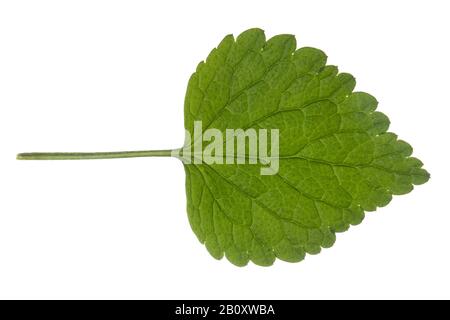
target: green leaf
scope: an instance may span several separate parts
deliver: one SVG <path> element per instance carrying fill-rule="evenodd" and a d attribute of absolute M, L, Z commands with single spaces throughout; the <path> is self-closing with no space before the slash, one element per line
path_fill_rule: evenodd
<path fill-rule="evenodd" d="M 188 133 L 185 145 L 182 149 L 103 152 L 45 152 L 21 153 L 16 156 L 20 160 L 68 160 L 128 158 L 135 157 L 177 157 L 183 161 L 186 174 L 187 208 L 189 220 L 194 232 L 213 257 L 220 259 L 224 256 L 235 265 L 244 266 L 251 260 L 258 265 L 269 266 L 278 258 L 290 262 L 301 261 L 307 253 L 316 254 L 335 243 L 335 232 L 341 232 L 363 221 L 365 212 L 387 205 L 394 194 L 410 193 L 414 185 L 425 183 L 430 176 L 422 167 L 422 162 L 410 156 L 412 152 L 410 145 L 388 132 L 389 120 L 384 114 L 376 111 L 377 103 L 375 98 L 365 92 L 353 92 L 356 80 L 348 73 L 338 73 L 337 66 L 326 66 L 326 55 L 320 50 L 307 47 L 296 49 L 296 41 L 293 35 L 278 35 L 266 41 L 264 33 L 261 29 L 251 29 L 234 38 L 229 34 L 196 69 L 189 82 L 185 102 L 185 128 Z M 229 150 L 225 147 L 230 140 L 225 133 L 229 129 L 279 131 L 279 143 L 270 139 L 266 149 L 279 146 L 279 157 L 271 153 L 269 157 L 251 154 L 249 144 L 244 155 L 234 155 L 238 147 Z M 218 135 L 211 135 L 211 143 L 205 147 L 205 137 L 196 138 L 197 121 L 201 121 L 203 130 L 214 129 Z M 224 163 L 203 161 L 205 150 L 214 150 L 214 156 Z M 276 170 L 266 165 L 275 159 L 279 160 Z M 231 154 L 233 164 L 225 162 Z M 271 175 L 261 175 L 268 168 Z M 222 148 L 208 148 L 213 144 Z"/>
<path fill-rule="evenodd" d="M 383 114 L 376 111 L 377 100 L 365 92 L 353 92 L 355 80 L 350 74 L 338 72 L 337 67 L 326 65 L 326 55 L 320 50 L 306 47 L 297 49 L 295 37 L 291 35 L 278 35 L 266 41 L 264 33 L 261 29 L 251 29 L 240 34 L 236 39 L 231 35 L 226 36 L 222 41 L 197 68 L 189 81 L 185 102 L 185 128 L 193 135 L 194 121 L 203 121 L 204 129 L 215 128 L 223 132 L 228 128 L 256 128 L 279 129 L 280 164 L 278 174 L 261 176 L 259 164 L 193 164 L 185 163 L 188 217 L 193 230 L 212 256 L 219 259 L 224 256 L 235 265 L 244 266 L 250 261 L 263 266 L 272 265 L 276 258 L 291 262 L 301 261 L 307 253 L 316 255 L 323 248 L 331 247 L 335 240 L 335 233 L 344 231 L 363 220 L 365 211 L 372 211 L 389 203 L 393 195 L 409 193 L 415 185 L 425 183 L 430 176 L 422 167 L 422 162 L 410 156 L 412 152 L 411 146 L 388 131 L 389 119 Z"/>

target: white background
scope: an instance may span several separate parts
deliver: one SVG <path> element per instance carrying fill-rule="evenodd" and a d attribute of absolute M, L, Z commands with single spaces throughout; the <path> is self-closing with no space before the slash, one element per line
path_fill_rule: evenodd
<path fill-rule="evenodd" d="M 293 299 L 334 298 L 450 298 L 449 183 L 448 159 L 450 52 L 448 33 L 450 26 L 448 1 L 226 1 L 0 1 L 0 298 L 213 298 Z M 368 214 L 363 223 L 338 236 L 335 246 L 296 265 L 278 261 L 272 267 L 264 268 L 251 265 L 239 269 L 225 260 L 214 260 L 191 232 L 185 209 L 184 171 L 179 160 L 166 158 L 82 161 L 20 162 L 15 160 L 15 153 L 29 151 L 93 151 L 177 148 L 183 143 L 183 103 L 187 80 L 197 65 L 227 33 L 237 34 L 251 27 L 263 27 L 268 38 L 281 32 L 297 35 L 298 46 L 314 46 L 324 50 L 333 64 L 357 77 L 357 90 L 371 92 L 380 102 L 379 109 L 390 117 L 392 131 L 414 146 L 414 155 L 421 159 L 432 176 L 431 180 L 407 195 L 394 198 L 390 205 Z"/>

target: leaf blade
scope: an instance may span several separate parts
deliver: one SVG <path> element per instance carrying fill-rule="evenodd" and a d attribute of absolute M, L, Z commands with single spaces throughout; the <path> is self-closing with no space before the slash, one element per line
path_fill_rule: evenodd
<path fill-rule="evenodd" d="M 424 183 L 430 178 L 419 159 L 411 157 L 412 148 L 394 134 L 387 132 L 390 120 L 383 114 L 376 111 L 378 101 L 368 93 L 352 91 L 356 84 L 354 77 L 347 73 L 339 73 L 337 67 L 326 65 L 326 56 L 321 50 L 306 47 L 295 50 L 296 44 L 295 37 L 288 35 L 278 35 L 266 41 L 262 29 L 250 29 L 237 37 L 227 36 L 199 67 L 189 81 L 185 104 L 185 128 L 192 133 L 194 121 L 200 120 L 207 125 L 202 129 L 215 128 L 223 132 L 229 128 L 275 128 L 280 130 L 280 170 L 274 176 L 259 176 L 260 165 L 248 164 L 185 164 L 187 179 L 188 216 L 194 232 L 214 258 L 220 259 L 224 256 L 235 265 L 244 266 L 250 261 L 263 266 L 271 265 L 276 258 L 293 263 L 303 260 L 306 254 L 316 254 L 335 243 L 335 232 L 341 232 L 362 221 L 366 211 L 372 211 L 389 203 L 393 195 L 409 193 L 415 185 Z"/>

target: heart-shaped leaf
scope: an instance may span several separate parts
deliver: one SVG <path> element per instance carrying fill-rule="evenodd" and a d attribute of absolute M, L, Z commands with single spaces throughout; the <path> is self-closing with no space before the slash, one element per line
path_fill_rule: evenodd
<path fill-rule="evenodd" d="M 225 255 L 232 264 L 242 266 L 251 261 L 258 265 L 267 266 L 272 264 L 276 258 L 291 262 L 302 261 L 306 253 L 317 254 L 324 248 L 331 247 L 335 241 L 335 233 L 344 231 L 363 220 L 365 211 L 372 211 L 389 203 L 394 194 L 410 193 L 414 185 L 425 183 L 429 178 L 420 160 L 411 157 L 412 147 L 388 131 L 389 119 L 383 114 L 376 111 L 377 103 L 375 98 L 365 92 L 353 92 L 356 80 L 348 73 L 338 73 L 337 66 L 326 66 L 326 55 L 320 50 L 307 47 L 296 49 L 296 41 L 293 35 L 278 35 L 266 41 L 264 33 L 261 29 L 250 29 L 234 39 L 232 35 L 226 36 L 190 78 L 185 101 L 186 143 L 182 149 L 121 152 L 80 153 L 21 153 L 16 158 L 26 160 L 77 159 L 96 159 L 134 157 L 175 156 L 182 160 L 185 168 L 188 218 L 194 232 L 213 257 L 220 259 Z M 259 139 L 253 146 L 250 141 Z"/>

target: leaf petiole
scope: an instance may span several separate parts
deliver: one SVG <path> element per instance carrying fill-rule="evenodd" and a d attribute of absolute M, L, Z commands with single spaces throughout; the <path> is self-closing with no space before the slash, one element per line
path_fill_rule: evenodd
<path fill-rule="evenodd" d="M 43 152 L 23 153 L 19 153 L 16 158 L 19 160 L 75 160 L 98 159 L 132 158 L 139 157 L 169 157 L 174 156 L 175 158 L 178 153 L 176 148 L 175 150 L 155 150 L 133 151 L 104 152 L 57 152 L 51 153 Z"/>

